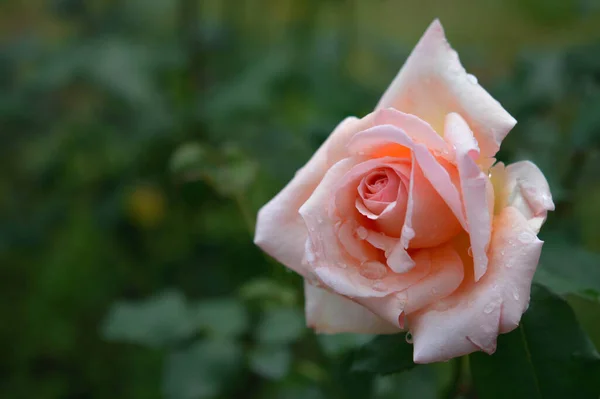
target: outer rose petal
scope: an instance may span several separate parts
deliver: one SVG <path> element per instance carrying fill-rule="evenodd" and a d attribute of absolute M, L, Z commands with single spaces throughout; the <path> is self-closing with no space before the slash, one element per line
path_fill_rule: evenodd
<path fill-rule="evenodd" d="M 508 195 L 507 204 L 516 208 L 524 215 L 532 229 L 537 233 L 545 221 L 547 216 L 547 212 L 555 209 L 549 186 L 543 174 L 536 165 L 529 161 L 522 161 L 506 166 L 506 174 L 505 191 Z"/>
<path fill-rule="evenodd" d="M 481 350 L 491 354 L 495 351 L 497 334 L 508 332 L 516 328 L 522 315 L 528 306 L 532 279 L 539 260 L 542 244 L 523 216 L 516 208 L 508 207 L 494 218 L 494 227 L 490 250 L 490 264 L 487 272 L 479 282 L 466 281 L 455 294 L 410 317 L 409 322 L 414 341 L 414 362 L 419 363 L 428 363 L 442 361 Z"/>
<path fill-rule="evenodd" d="M 392 107 L 407 113 L 413 114 L 428 122 L 439 132 L 443 132 L 444 116 L 451 112 L 456 112 L 462 115 L 473 130 L 484 157 L 493 157 L 498 150 L 501 142 L 516 123 L 515 119 L 503 109 L 501 105 L 478 84 L 475 77 L 469 75 L 461 64 L 457 53 L 450 46 L 446 40 L 442 26 L 436 19 L 429 27 L 380 101 L 377 108 Z"/>
<path fill-rule="evenodd" d="M 305 312 L 307 325 L 312 328 L 318 333 L 342 333 L 347 332 L 356 333 L 383 334 L 396 333 L 400 331 L 398 327 L 389 323 L 362 306 L 342 296 L 331 293 L 323 289 L 316 287 L 305 281 L 304 285 L 305 295 Z"/>
<path fill-rule="evenodd" d="M 474 263 L 474 276 L 476 282 L 484 275 L 487 269 L 488 259 L 486 254 L 491 235 L 491 218 L 487 192 L 488 178 L 480 169 L 476 162 L 479 157 L 479 149 L 471 131 L 462 117 L 454 112 L 446 116 L 445 138 L 454 148 L 457 167 L 459 174 L 463 199 L 468 225 Z"/>
<path fill-rule="evenodd" d="M 358 119 L 350 116 L 340 123 L 326 141 L 317 151 L 304 167 L 299 170 L 294 177 L 279 194 L 261 208 L 258 214 L 254 242 L 267 253 L 291 269 L 302 275 L 305 273 L 302 264 L 304 253 L 304 247 L 308 233 L 304 223 L 298 212 L 301 205 L 308 199 L 323 177 L 328 169 L 327 152 L 336 150 L 337 145 L 345 145 L 345 139 L 355 133 Z"/>
<path fill-rule="evenodd" d="M 398 290 L 394 294 L 379 298 L 358 298 L 357 301 L 391 323 L 396 323 L 403 328 L 404 316 L 419 310 L 450 295 L 460 286 L 464 276 L 463 262 L 455 250 L 449 245 L 443 245 L 435 248 L 419 250 L 414 255 L 416 266 L 410 273 L 421 268 L 425 265 L 430 265 L 430 273 L 404 289 Z"/>

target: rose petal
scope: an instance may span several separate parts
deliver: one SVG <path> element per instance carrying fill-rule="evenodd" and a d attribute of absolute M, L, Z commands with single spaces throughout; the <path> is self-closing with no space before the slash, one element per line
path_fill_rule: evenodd
<path fill-rule="evenodd" d="M 411 138 L 414 142 L 423 144 L 432 151 L 442 154 L 449 154 L 449 149 L 446 143 L 440 135 L 425 121 L 414 115 L 405 113 L 393 108 L 383 108 L 374 113 L 374 125 L 392 125 L 403 129 Z"/>
<path fill-rule="evenodd" d="M 354 298 L 363 297 L 381 297 L 393 292 L 401 291 L 418 281 L 429 273 L 428 265 L 417 266 L 407 273 L 400 275 L 390 272 L 381 278 L 371 278 L 372 274 L 361 275 L 361 268 L 366 261 L 379 261 L 371 255 L 351 255 L 347 249 L 351 239 L 357 239 L 365 236 L 364 232 L 360 233 L 357 227 L 355 236 L 344 233 L 340 236 L 336 228 L 342 229 L 345 223 L 328 210 L 331 199 L 331 190 L 354 165 L 354 159 L 347 158 L 332 166 L 308 200 L 301 207 L 299 212 L 306 224 L 309 234 L 309 238 L 305 247 L 307 255 L 307 277 L 316 279 L 336 293 Z M 351 252 L 362 249 L 358 246 L 352 246 Z"/>
<path fill-rule="evenodd" d="M 508 207 L 494 218 L 493 233 L 489 252 L 490 260 L 488 271 L 479 282 L 465 281 L 455 294 L 409 317 L 409 323 L 414 342 L 414 362 L 419 363 L 427 363 L 443 361 L 479 350 L 491 353 L 495 352 L 497 335 L 508 332 L 517 327 L 523 312 L 527 309 L 532 279 L 539 260 L 542 244 L 523 216 L 516 208 Z"/>
<path fill-rule="evenodd" d="M 364 307 L 342 296 L 331 293 L 323 289 L 316 287 L 305 281 L 304 283 L 305 299 L 305 312 L 307 325 L 312 328 L 318 333 L 325 333 L 330 334 L 347 332 L 352 333 L 379 334 L 389 334 L 399 332 L 399 328 L 376 315 Z"/>
<path fill-rule="evenodd" d="M 394 295 L 378 298 L 360 298 L 356 300 L 391 323 L 401 324 L 398 320 L 403 320 L 405 315 L 409 315 L 453 293 L 460 285 L 463 280 L 464 275 L 463 262 L 454 249 L 449 244 L 439 247 L 417 251 L 413 257 L 417 266 L 413 270 L 421 268 L 424 263 L 430 265 L 430 273 L 416 283 L 409 286 L 402 290 L 395 291 Z"/>
<path fill-rule="evenodd" d="M 555 209 L 551 194 L 550 189 L 545 177 L 536 165 L 529 161 L 522 161 L 506 166 L 506 175 L 505 190 L 508 195 L 507 204 L 516 208 L 524 215 L 533 230 L 537 233 L 545 221 L 547 216 L 547 212 Z"/>
<path fill-rule="evenodd" d="M 348 144 L 348 151 L 352 154 L 361 154 L 368 155 L 391 143 L 395 143 L 412 150 L 416 160 L 427 179 L 450 208 L 462 226 L 466 229 L 466 224 L 459 193 L 452 181 L 448 172 L 436 159 L 424 145 L 413 142 L 407 134 L 401 129 L 395 126 L 389 125 L 380 125 L 361 132 L 354 135 Z"/>
<path fill-rule="evenodd" d="M 455 113 L 447 114 L 444 137 L 455 150 L 456 162 L 459 175 L 471 244 L 474 261 L 474 277 L 477 282 L 485 273 L 487 269 L 488 259 L 486 254 L 491 235 L 491 218 L 487 192 L 488 178 L 480 169 L 476 162 L 479 157 L 479 149 L 471 131 L 462 117 Z"/>
<path fill-rule="evenodd" d="M 304 255 L 304 246 L 308 233 L 305 225 L 297 210 L 310 196 L 321 180 L 328 168 L 327 161 L 327 151 L 334 149 L 339 145 L 340 138 L 352 136 L 355 132 L 354 127 L 359 119 L 352 117 L 341 122 L 326 141 L 317 151 L 305 166 L 301 168 L 281 192 L 261 208 L 258 214 L 254 242 L 267 253 L 286 266 L 300 274 L 304 274 L 302 263 Z"/>
<path fill-rule="evenodd" d="M 451 112 L 456 112 L 462 115 L 473 130 L 481 149 L 482 156 L 486 158 L 494 156 L 504 138 L 516 123 L 515 119 L 503 109 L 501 105 L 480 86 L 474 76 L 468 74 L 461 64 L 457 53 L 450 46 L 446 40 L 442 26 L 436 19 L 427 30 L 378 104 L 377 109 L 392 107 L 406 113 L 413 114 L 426 121 L 438 132 L 443 131 L 444 117 Z"/>

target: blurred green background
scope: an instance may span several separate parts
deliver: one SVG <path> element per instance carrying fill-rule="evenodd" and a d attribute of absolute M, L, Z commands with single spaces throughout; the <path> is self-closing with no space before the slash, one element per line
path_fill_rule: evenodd
<path fill-rule="evenodd" d="M 519 122 L 504 144 L 498 158 L 506 163 L 530 158 L 547 174 L 557 207 L 540 235 L 547 242 L 537 278 L 559 292 L 578 292 L 568 298 L 597 347 L 600 343 L 600 313 L 597 294 L 587 288 L 600 282 L 600 2 L 592 0 L 432 0 L 416 2 L 393 0 L 4 0 L 0 2 L 0 282 L 0 398 L 186 398 L 434 398 L 444 394 L 450 377 L 449 364 L 420 367 L 402 375 L 372 378 L 343 372 L 350 351 L 371 337 L 358 335 L 316 336 L 304 327 L 301 279 L 262 254 L 252 243 L 254 218 L 258 208 L 282 188 L 343 117 L 368 114 L 430 21 L 439 16 L 463 63 Z"/>

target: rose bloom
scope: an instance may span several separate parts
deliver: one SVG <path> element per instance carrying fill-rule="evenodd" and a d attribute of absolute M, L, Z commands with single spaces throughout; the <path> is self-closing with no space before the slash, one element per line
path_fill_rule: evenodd
<path fill-rule="evenodd" d="M 449 46 L 440 23 L 436 19 L 427 30 L 373 112 L 361 119 L 350 117 L 342 121 L 305 166 L 298 171 L 286 187 L 259 211 L 255 241 L 265 252 L 304 277 L 307 324 L 319 333 L 348 332 L 382 334 L 409 330 L 413 338 L 415 363 L 426 363 L 446 360 L 480 350 L 490 354 L 495 351 L 497 336 L 515 329 L 528 306 L 532 279 L 543 247 L 536 234 L 554 206 L 546 179 L 535 165 L 527 161 L 504 166 L 493 158 L 504 138 L 517 121 L 465 71 L 456 52 Z"/>

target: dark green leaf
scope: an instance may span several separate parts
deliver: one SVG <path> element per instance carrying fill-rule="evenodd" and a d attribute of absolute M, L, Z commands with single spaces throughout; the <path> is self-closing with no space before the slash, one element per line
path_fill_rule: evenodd
<path fill-rule="evenodd" d="M 173 399 L 197 399 L 213 397 L 227 389 L 227 385 L 239 369 L 242 363 L 242 351 L 238 344 L 232 341 L 211 340 L 196 343 L 188 349 L 172 353 L 166 360 L 164 368 L 163 390 L 166 398 Z"/>
<path fill-rule="evenodd" d="M 217 336 L 233 336 L 242 334 L 247 330 L 249 322 L 247 313 L 242 303 L 233 298 L 227 298 L 223 299 L 207 300 L 198 304 L 194 311 L 195 318 L 197 326 Z"/>
<path fill-rule="evenodd" d="M 189 337 L 194 332 L 194 326 L 183 295 L 176 291 L 168 291 L 144 301 L 138 302 L 119 302 L 114 305 L 105 321 L 103 329 L 103 335 L 107 340 L 135 343 L 151 346 L 157 346 L 175 343 L 179 340 Z"/>
<path fill-rule="evenodd" d="M 263 343 L 280 344 L 292 342 L 299 338 L 305 330 L 304 318 L 301 312 L 294 308 L 277 308 L 266 311 L 261 319 L 256 332 L 258 340 Z"/>
<path fill-rule="evenodd" d="M 540 261 L 540 265 L 535 275 L 535 281 L 539 282 L 549 287 L 555 292 L 562 294 L 575 293 L 593 299 L 597 299 L 600 294 L 600 256 L 580 248 L 568 247 L 556 247 L 554 248 L 544 248 Z"/>
<path fill-rule="evenodd" d="M 406 341 L 405 333 L 390 335 L 382 335 L 375 338 L 357 351 L 352 364 L 352 370 L 382 374 L 386 374 L 404 371 L 413 368 L 415 365 L 413 361 L 413 346 Z"/>
<path fill-rule="evenodd" d="M 249 364 L 251 369 L 258 374 L 269 379 L 280 379 L 286 376 L 289 371 L 292 359 L 290 349 L 285 345 L 261 345 L 250 352 L 249 357 Z"/>
<path fill-rule="evenodd" d="M 491 356 L 480 352 L 470 355 L 471 369 L 479 397 L 483 399 L 526 398 L 560 398 L 597 399 L 600 392 L 600 357 L 590 341 L 578 324 L 573 312 L 565 301 L 542 286 L 534 285 L 532 289 L 530 308 L 524 315 L 519 327 L 513 332 L 499 336 L 497 352 Z"/>

